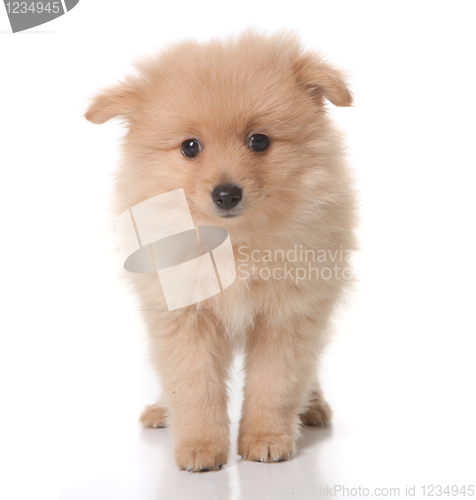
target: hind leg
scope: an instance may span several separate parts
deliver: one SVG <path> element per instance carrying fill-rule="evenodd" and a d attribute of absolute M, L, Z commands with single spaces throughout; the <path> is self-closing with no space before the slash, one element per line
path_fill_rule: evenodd
<path fill-rule="evenodd" d="M 167 427 L 167 410 L 163 405 L 159 404 L 147 405 L 140 417 L 140 422 L 144 427 L 149 428 L 163 428 Z"/>
<path fill-rule="evenodd" d="M 323 396 L 322 391 L 318 382 L 315 382 L 312 386 L 304 412 L 300 414 L 300 419 L 304 425 L 315 426 L 326 426 L 331 422 L 332 416 L 332 411 L 329 405 L 325 400 Z"/>

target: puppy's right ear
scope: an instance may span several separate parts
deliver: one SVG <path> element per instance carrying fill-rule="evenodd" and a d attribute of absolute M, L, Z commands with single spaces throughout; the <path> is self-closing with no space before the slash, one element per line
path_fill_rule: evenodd
<path fill-rule="evenodd" d="M 140 103 L 140 92 L 138 82 L 130 81 L 126 81 L 107 88 L 96 95 L 93 99 L 84 116 L 88 120 L 96 124 L 101 124 L 118 117 L 122 118 L 126 121 L 130 122 Z"/>

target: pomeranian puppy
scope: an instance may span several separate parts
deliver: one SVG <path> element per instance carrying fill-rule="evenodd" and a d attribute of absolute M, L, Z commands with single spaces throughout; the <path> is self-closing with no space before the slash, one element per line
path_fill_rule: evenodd
<path fill-rule="evenodd" d="M 122 143 L 122 157 L 116 177 L 115 210 L 117 215 L 154 196 L 183 188 L 195 226 L 221 226 L 230 233 L 237 273 L 234 283 L 222 292 L 199 303 L 171 311 L 157 305 L 165 299 L 157 274 L 128 274 L 140 300 L 150 339 L 151 358 L 164 390 L 159 403 L 145 408 L 140 420 L 145 427 L 171 427 L 175 458 L 180 469 L 195 471 L 216 470 L 226 464 L 230 445 L 226 384 L 233 355 L 240 349 L 244 354 L 245 388 L 237 451 L 245 461 L 278 462 L 292 457 L 301 425 L 327 425 L 332 413 L 322 394 L 317 375 L 318 360 L 327 341 L 329 318 L 351 281 L 348 255 L 354 248 L 354 194 L 339 132 L 334 128 L 326 112 L 327 101 L 337 106 L 352 106 L 352 96 L 341 73 L 314 52 L 305 50 L 296 36 L 285 32 L 270 36 L 248 31 L 236 38 L 201 43 L 188 40 L 169 47 L 158 56 L 145 58 L 136 63 L 134 73 L 96 95 L 84 117 L 98 125 L 116 117 L 122 119 L 128 129 Z"/>

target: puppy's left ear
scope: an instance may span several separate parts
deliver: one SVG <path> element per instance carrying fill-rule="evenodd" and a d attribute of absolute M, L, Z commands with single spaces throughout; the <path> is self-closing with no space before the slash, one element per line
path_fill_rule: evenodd
<path fill-rule="evenodd" d="M 353 102 L 353 97 L 347 86 L 344 78 L 341 72 L 329 64 L 320 59 L 318 55 L 310 53 L 304 53 L 293 64 L 293 70 L 298 83 L 306 89 L 311 95 L 314 100 L 321 104 L 323 96 L 336 106 L 351 106 Z"/>
<path fill-rule="evenodd" d="M 130 124 L 140 104 L 140 95 L 139 82 L 131 79 L 124 81 L 103 90 L 94 97 L 84 116 L 88 120 L 96 124 L 101 124 L 115 118 L 121 118 Z"/>

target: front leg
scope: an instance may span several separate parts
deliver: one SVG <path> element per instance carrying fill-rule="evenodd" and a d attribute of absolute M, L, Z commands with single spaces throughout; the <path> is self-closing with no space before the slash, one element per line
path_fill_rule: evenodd
<path fill-rule="evenodd" d="M 175 459 L 182 470 L 199 471 L 217 470 L 227 462 L 229 447 L 229 418 L 227 412 L 227 391 L 226 382 L 231 361 L 231 346 L 222 333 L 214 317 L 205 311 L 198 313 L 192 310 L 161 326 L 157 335 L 151 335 L 152 358 L 156 361 L 167 402 L 168 420 L 173 438 Z"/>
<path fill-rule="evenodd" d="M 320 330 L 323 328 L 316 321 L 302 316 L 276 325 L 268 318 L 263 318 L 254 330 L 250 332 L 247 339 L 245 368 L 247 373 L 244 402 L 238 441 L 238 453 L 246 460 L 269 462 L 281 461 L 290 458 L 295 451 L 295 442 L 298 436 L 300 422 L 299 415 L 302 411 L 314 373 L 317 356 L 321 346 Z"/>

